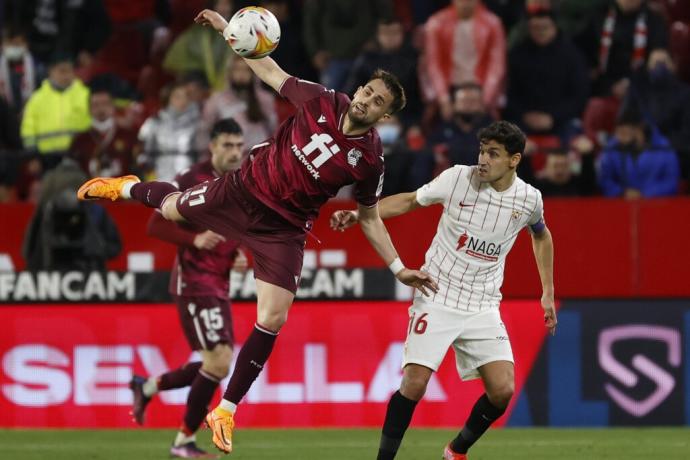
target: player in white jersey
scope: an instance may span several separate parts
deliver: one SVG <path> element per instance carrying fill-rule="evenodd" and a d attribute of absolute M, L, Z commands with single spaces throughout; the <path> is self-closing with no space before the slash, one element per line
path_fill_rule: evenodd
<path fill-rule="evenodd" d="M 403 359 L 403 377 L 400 390 L 391 397 L 382 432 L 378 460 L 394 459 L 417 403 L 423 396 L 432 373 L 437 370 L 449 347 L 454 348 L 458 373 L 463 380 L 482 378 L 486 394 L 480 396 L 459 435 L 445 447 L 443 458 L 449 460 L 466 459 L 467 450 L 506 409 L 515 389 L 512 348 L 499 313 L 505 259 L 521 229 L 527 227 L 531 233 L 535 257 L 542 284 L 542 304 L 546 327 L 554 334 L 557 321 L 554 305 L 553 268 L 553 241 L 543 218 L 543 204 L 540 192 L 517 177 L 516 170 L 525 146 L 525 137 L 518 127 L 501 120 L 479 131 L 480 150 L 477 166 L 453 166 L 416 191 L 387 197 L 378 204 L 382 218 L 393 217 L 423 206 L 441 203 L 444 208 L 435 237 L 427 252 L 424 268 L 438 283 L 439 291 L 428 297 L 416 295 L 409 310 L 410 318 Z M 342 231 L 358 221 L 357 211 L 336 211 L 331 218 L 331 227 Z"/>

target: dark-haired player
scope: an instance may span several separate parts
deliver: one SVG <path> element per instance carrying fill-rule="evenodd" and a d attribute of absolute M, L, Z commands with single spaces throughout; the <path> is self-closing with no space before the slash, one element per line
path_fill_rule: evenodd
<path fill-rule="evenodd" d="M 273 137 L 252 147 L 249 156 L 239 170 L 181 193 L 171 184 L 159 182 L 141 183 L 133 176 L 112 179 L 96 178 L 84 184 L 78 192 L 80 199 L 134 199 L 150 207 L 160 208 L 165 219 L 177 221 L 186 220 L 239 242 L 253 252 L 257 292 L 257 323 L 237 358 L 236 365 L 221 403 L 205 419 L 213 431 L 213 442 L 222 452 L 232 451 L 232 433 L 237 405 L 246 393 L 268 359 L 279 331 L 285 322 L 299 282 L 306 236 L 321 206 L 342 187 L 354 183 L 361 227 L 374 248 L 400 281 L 426 293 L 436 290 L 436 284 L 426 273 L 406 268 L 400 260 L 379 214 L 377 205 L 383 178 L 383 156 L 380 140 L 373 126 L 405 106 L 404 90 L 394 75 L 378 70 L 367 83 L 356 91 L 352 100 L 346 95 L 288 75 L 269 57 L 246 61 L 258 77 L 297 107 L 297 113 L 281 124 Z M 222 33 L 228 22 L 215 11 L 203 10 L 195 20 Z"/>
<path fill-rule="evenodd" d="M 154 212 L 149 222 L 148 231 L 150 235 L 178 246 L 178 252 L 171 275 L 169 289 L 176 303 L 181 324 L 190 347 L 201 354 L 202 362 L 192 362 L 157 377 L 134 376 L 130 384 L 134 397 L 132 414 L 137 423 L 143 424 L 146 405 L 157 392 L 190 386 L 183 422 L 170 450 L 171 456 L 181 458 L 214 458 L 196 446 L 195 434 L 208 411 L 208 407 L 220 381 L 227 376 L 233 355 L 233 333 L 229 294 L 229 282 L 230 270 L 246 270 L 247 260 L 236 242 L 210 230 L 184 222 L 177 223 L 164 219 L 160 212 Z M 209 149 L 212 156 L 175 176 L 174 185 L 181 191 L 200 183 L 216 179 L 240 166 L 244 144 L 242 129 L 234 119 L 229 118 L 217 121 L 212 127 Z"/>
<path fill-rule="evenodd" d="M 481 378 L 485 389 L 458 436 L 445 447 L 443 460 L 465 460 L 467 451 L 504 412 L 513 395 L 514 381 L 513 357 L 510 342 L 499 312 L 505 259 L 519 232 L 526 227 L 530 230 L 543 292 L 541 300 L 546 327 L 554 334 L 557 321 L 554 304 L 553 265 L 553 245 L 550 232 L 544 223 L 541 193 L 517 177 L 516 170 L 525 146 L 525 136 L 517 126 L 500 120 L 479 131 L 480 149 L 477 166 L 453 166 L 416 191 L 389 196 L 379 203 L 381 218 L 397 216 L 422 206 L 442 204 L 444 208 L 435 237 L 427 252 L 424 268 L 438 280 L 439 290 L 427 298 L 417 295 L 409 311 L 410 319 L 403 359 L 403 377 L 400 388 L 390 399 L 382 432 L 377 460 L 392 460 L 396 454 L 417 403 L 423 396 L 432 373 L 437 370 L 450 346 L 455 351 L 457 371 L 463 380 Z M 342 231 L 358 221 L 358 211 L 336 211 L 331 218 L 331 227 Z"/>

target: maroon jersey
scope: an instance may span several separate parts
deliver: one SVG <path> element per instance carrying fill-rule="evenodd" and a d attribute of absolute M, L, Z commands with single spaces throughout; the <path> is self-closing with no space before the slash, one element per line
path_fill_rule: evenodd
<path fill-rule="evenodd" d="M 218 244 L 213 250 L 200 250 L 193 246 L 180 244 L 171 277 L 169 289 L 171 294 L 187 296 L 212 296 L 227 299 L 229 295 L 229 276 L 238 248 L 238 241 L 227 240 Z M 177 175 L 173 183 L 182 191 L 208 180 L 213 180 L 219 177 L 209 160 L 197 164 Z M 175 224 L 195 233 L 200 233 L 208 229 L 197 227 L 189 223 Z"/>
<path fill-rule="evenodd" d="M 243 184 L 256 198 L 295 225 L 309 228 L 310 223 L 318 214 L 318 209 L 342 187 L 354 183 L 356 202 L 366 206 L 375 206 L 381 191 L 383 176 L 383 155 L 379 137 L 374 128 L 359 136 L 346 136 L 342 131 L 343 120 L 351 101 L 345 94 L 335 92 L 317 84 L 290 77 L 281 85 L 280 94 L 297 107 L 297 113 L 281 124 L 273 137 L 266 142 L 253 147 L 247 160 L 243 164 L 240 172 Z"/>

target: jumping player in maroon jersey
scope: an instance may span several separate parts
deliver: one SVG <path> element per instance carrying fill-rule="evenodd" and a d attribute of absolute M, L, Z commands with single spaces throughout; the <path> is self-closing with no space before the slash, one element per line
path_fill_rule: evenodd
<path fill-rule="evenodd" d="M 377 202 L 382 188 L 383 156 L 380 140 L 373 126 L 405 106 L 404 90 L 394 75 L 378 70 L 367 83 L 356 91 L 352 100 L 345 95 L 288 75 L 269 57 L 245 61 L 259 78 L 296 106 L 298 112 L 281 124 L 272 138 L 253 147 L 240 169 L 180 193 L 173 185 L 160 182 L 140 183 L 134 175 L 117 178 L 95 178 L 84 184 L 77 193 L 80 199 L 134 199 L 150 207 L 159 208 L 166 220 L 187 221 L 239 242 L 253 252 L 257 293 L 257 323 L 237 358 L 235 368 L 221 403 L 205 418 L 213 433 L 213 443 L 224 452 L 232 451 L 232 433 L 237 405 L 247 392 L 268 359 L 279 331 L 285 321 L 299 283 L 306 236 L 320 207 L 342 187 L 354 183 L 360 226 L 374 248 L 400 281 L 426 294 L 437 289 L 435 281 L 426 273 L 406 268 L 400 260 L 378 212 Z M 208 25 L 222 33 L 228 22 L 215 11 L 204 10 L 195 19 L 197 23 Z"/>
<path fill-rule="evenodd" d="M 195 434 L 208 411 L 208 406 L 220 381 L 228 375 L 233 353 L 233 333 L 229 294 L 229 276 L 232 269 L 242 271 L 247 268 L 247 259 L 236 241 L 228 240 L 214 232 L 185 222 L 177 223 L 164 219 L 160 212 L 154 212 L 149 222 L 149 235 L 177 245 L 178 252 L 172 271 L 169 289 L 177 305 L 181 324 L 191 348 L 201 354 L 202 362 L 192 362 L 157 377 L 134 376 L 129 385 L 134 394 L 132 415 L 137 423 L 143 424 L 146 406 L 157 392 L 191 386 L 183 422 L 170 450 L 171 456 L 181 458 L 215 458 L 196 446 Z M 180 191 L 206 181 L 212 180 L 240 167 L 244 143 L 242 129 L 236 121 L 230 118 L 217 121 L 211 130 L 210 157 L 175 176 L 174 184 Z"/>

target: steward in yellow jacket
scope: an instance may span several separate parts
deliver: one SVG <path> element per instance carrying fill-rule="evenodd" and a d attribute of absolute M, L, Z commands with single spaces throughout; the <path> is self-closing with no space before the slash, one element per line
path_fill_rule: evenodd
<path fill-rule="evenodd" d="M 88 106 L 89 90 L 79 79 L 75 78 L 73 65 L 69 60 L 55 61 L 50 67 L 48 77 L 42 84 L 31 96 L 26 104 L 22 120 L 20 133 L 26 149 L 36 149 L 42 154 L 67 151 L 75 134 L 87 130 L 91 123 Z"/>

